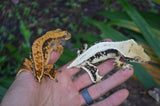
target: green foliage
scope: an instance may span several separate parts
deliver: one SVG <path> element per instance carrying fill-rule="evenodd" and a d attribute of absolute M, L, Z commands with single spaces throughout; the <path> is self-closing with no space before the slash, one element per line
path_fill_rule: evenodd
<path fill-rule="evenodd" d="M 0 101 L 1 101 L 4 95 L 13 81 L 13 77 L 12 79 L 7 79 L 3 80 L 5 79 L 0 80 Z"/>
<path fill-rule="evenodd" d="M 146 71 L 145 72 L 145 68 L 138 64 L 134 63 L 131 64 L 134 66 L 134 74 L 147 89 L 148 89 L 156 85 L 158 86 L 157 82 L 156 82 L 150 74 Z"/>
<path fill-rule="evenodd" d="M 145 39 L 149 44 L 152 48 L 159 58 L 160 58 L 160 54 L 159 56 L 160 50 L 160 42 L 159 44 L 160 39 L 158 37 L 149 25 L 145 20 L 132 6 L 125 0 L 119 0 L 119 1 L 125 10 L 126 12 L 138 27 L 140 30 L 142 34 Z"/>
<path fill-rule="evenodd" d="M 160 4 L 160 0 L 151 0 L 153 1 L 159 4 Z"/>
<path fill-rule="evenodd" d="M 21 39 L 22 37 L 21 41 L 24 37 L 25 42 L 24 40 L 21 46 L 20 44 L 17 48 L 15 45 L 16 44 L 19 42 L 19 37 L 17 37 L 18 33 L 16 34 L 14 34 L 14 31 L 18 29 L 17 27 L 13 27 L 10 31 L 7 26 L 4 26 L 0 27 L 0 45 L 0 53 L 1 51 L 0 58 L 0 74 L 2 77 L 0 79 L 0 100 L 1 100 L 3 96 L 13 81 L 16 73 L 19 67 L 22 60 L 22 58 L 29 56 L 30 48 L 30 44 L 29 40 L 31 36 L 31 33 L 26 26 L 22 20 L 20 20 L 20 22 L 19 29 L 22 36 Z M 19 20 L 21 16 L 18 11 L 15 13 L 17 13 L 16 16 L 20 17 L 18 18 Z M 13 17 L 8 17 L 11 18 Z"/>
<path fill-rule="evenodd" d="M 101 40 L 101 38 L 91 35 L 87 34 L 75 34 L 74 38 L 75 36 L 75 42 L 73 46 L 72 45 L 72 49 L 64 49 L 64 51 L 60 58 L 56 63 L 55 65 L 58 67 L 59 67 L 66 64 L 67 63 L 72 60 L 77 56 L 77 53 L 76 53 L 78 49 L 82 46 L 82 41 L 81 43 L 80 39 L 84 39 L 85 37 L 85 43 L 88 43 L 86 44 L 91 45 L 96 42 Z"/>
<path fill-rule="evenodd" d="M 21 19 L 20 24 L 20 31 L 23 36 L 25 40 L 25 45 L 23 46 L 30 47 L 30 43 L 29 40 L 31 36 L 31 33 L 27 28 L 23 21 Z"/>
<path fill-rule="evenodd" d="M 84 21 L 92 24 L 96 26 L 102 31 L 101 38 L 106 39 L 104 38 L 108 38 L 106 37 L 113 39 L 111 40 L 115 40 L 119 41 L 123 39 L 124 40 L 126 40 L 128 38 L 124 36 L 124 35 L 112 28 L 108 25 L 104 24 L 106 23 L 99 22 L 95 20 L 89 19 L 87 19 Z"/>
<path fill-rule="evenodd" d="M 115 41 L 120 41 L 128 39 L 133 38 L 137 40 L 137 42 L 140 42 L 148 46 L 151 46 L 154 51 L 157 54 L 153 56 L 160 59 L 160 54 L 159 56 L 160 50 L 160 38 L 159 40 L 160 33 L 159 28 L 160 30 L 160 24 L 159 18 L 160 16 L 156 14 L 147 12 L 139 12 L 132 7 L 126 0 L 119 0 L 120 3 L 123 7 L 125 11 L 126 12 L 116 11 L 107 11 L 99 12 L 98 15 L 102 15 L 106 17 L 107 18 L 107 22 L 105 22 L 106 18 L 104 21 L 104 22 L 97 21 L 91 18 L 85 19 L 85 22 L 94 25 L 100 29 L 102 33 L 101 36 L 101 38 L 110 38 L 114 40 Z M 136 76 L 144 86 L 148 89 L 152 87 L 153 86 L 159 86 L 159 85 L 154 79 L 146 70 L 145 68 L 138 64 L 134 64 L 134 73 Z M 117 26 L 118 31 L 113 28 L 113 26 Z M 124 32 L 129 35 L 125 36 L 124 34 L 121 33 Z M 143 14 L 141 15 L 140 13 L 141 13 Z M 122 30 L 123 27 L 123 32 Z M 147 51 L 150 52 L 152 51 Z"/>
<path fill-rule="evenodd" d="M 88 28 L 89 24 L 83 24 L 80 16 L 85 17 L 82 15 L 90 13 L 90 8 L 81 8 L 85 5 L 82 6 L 83 3 L 90 3 L 89 0 L 79 0 L 76 2 L 72 0 L 67 1 L 59 0 L 54 1 L 49 4 L 47 2 L 35 0 L 36 1 L 23 1 L 13 5 L 12 2 L 2 1 L 0 5 L 1 22 L 0 31 L 0 77 L 0 101 L 3 96 L 9 87 L 13 80 L 21 62 L 22 58 L 29 57 L 31 42 L 39 36 L 50 29 L 60 28 L 69 30 L 72 34 L 72 39 L 67 42 L 69 46 L 65 47 L 64 52 L 60 58 L 56 63 L 57 68 L 65 64 L 77 56 L 76 52 L 82 45 L 82 43 L 87 43 L 89 46 L 96 42 L 106 38 L 110 38 L 115 41 L 120 40 L 118 41 L 124 40 L 129 38 L 133 38 L 147 46 L 149 44 L 154 49 L 155 53 L 151 50 L 147 51 L 152 57 L 155 62 L 159 61 L 157 57 L 159 56 L 158 54 L 159 50 L 157 50 L 155 45 L 159 39 L 154 39 L 160 36 L 160 16 L 157 14 L 149 12 L 138 12 L 132 8 L 129 4 L 124 1 L 120 1 L 125 11 L 108 11 L 110 10 L 114 10 L 110 5 L 112 4 L 112 0 L 101 0 L 104 2 L 110 4 L 106 8 L 107 11 L 102 11 L 97 14 L 101 17 L 105 17 L 104 21 L 102 22 L 89 18 L 85 18 L 85 22 L 97 26 L 101 31 L 102 35 L 94 34 L 98 31 L 94 31 L 90 34 L 84 34 L 83 28 Z M 135 70 L 135 74 L 139 80 L 143 83 L 146 88 L 149 88 L 153 85 L 158 85 L 150 75 L 145 70 L 141 65 L 134 65 Z M 147 38 L 148 39 L 151 39 L 155 42 L 148 42 Z M 93 30 L 87 29 L 87 32 L 91 32 Z M 152 0 L 154 1 L 158 3 L 158 0 Z M 59 8 L 58 6 L 63 7 L 63 9 Z M 140 28 L 144 26 L 142 25 L 147 25 L 143 28 Z M 124 31 L 125 35 L 122 33 Z M 126 6 L 123 4 L 127 4 Z M 153 10 L 154 12 L 157 10 Z M 157 53 L 157 55 L 154 54 Z"/>

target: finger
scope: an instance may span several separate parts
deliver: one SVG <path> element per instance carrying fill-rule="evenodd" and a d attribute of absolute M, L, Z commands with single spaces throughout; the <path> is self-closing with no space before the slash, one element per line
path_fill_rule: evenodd
<path fill-rule="evenodd" d="M 57 69 L 57 70 L 64 71 L 65 71 L 65 72 L 68 76 L 69 77 L 73 76 L 74 75 L 82 69 L 78 68 L 69 68 L 68 70 L 67 65 L 68 67 L 70 63 L 71 65 L 71 62 L 75 61 L 73 60 L 69 62 L 63 66 Z"/>
<path fill-rule="evenodd" d="M 71 61 L 65 65 L 57 69 L 57 70 L 61 71 L 65 70 L 69 76 L 71 76 L 75 74 L 79 71 L 81 70 L 77 68 L 73 68 L 67 69 L 67 66 L 74 60 Z M 50 58 L 48 64 L 53 64 L 60 58 L 61 54 L 61 53 L 54 51 L 50 54 Z"/>
<path fill-rule="evenodd" d="M 131 76 L 133 75 L 133 68 L 132 70 L 126 69 L 127 70 L 122 71 L 124 70 L 120 70 L 115 73 L 107 79 L 90 87 L 88 89 L 89 94 L 91 95 L 92 99 L 96 99 L 104 94 L 113 88 L 117 86 L 125 81 Z"/>
<path fill-rule="evenodd" d="M 96 84 L 89 88 L 88 89 L 89 93 L 92 95 L 93 99 L 95 99 L 101 96 L 111 89 L 117 86 L 125 81 L 130 77 L 133 75 L 133 69 L 131 70 L 125 69 L 127 70 L 122 71 L 124 70 L 120 70 L 118 71 L 107 79 L 101 82 Z"/>
<path fill-rule="evenodd" d="M 109 41 L 109 42 L 113 40 L 111 39 L 104 39 L 101 41 Z"/>
<path fill-rule="evenodd" d="M 19 106 L 23 105 L 24 102 L 26 106 L 30 104 L 31 103 L 27 104 L 26 100 L 29 101 L 33 101 L 34 98 L 35 100 L 35 95 L 33 94 L 37 94 L 38 88 L 39 83 L 35 81 L 33 74 L 29 72 L 25 71 L 23 72 L 18 76 L 17 77 L 13 83 L 11 85 L 3 98 L 1 102 L 2 103 L 1 106 L 12 106 L 14 104 L 15 106 Z M 27 93 L 30 92 L 32 93 Z M 2 104 L 4 103 L 5 105 Z"/>
<path fill-rule="evenodd" d="M 57 70 L 61 70 L 62 72 L 64 69 L 68 76 L 69 74 L 70 78 L 72 76 L 79 72 L 81 69 L 77 68 L 72 68 L 68 69 L 65 67 L 70 66 L 68 65 L 72 63 L 71 62 L 75 61 L 73 60 L 71 61 L 65 65 L 57 69 Z M 110 39 L 105 39 L 102 41 L 113 41 Z"/>
<path fill-rule="evenodd" d="M 102 101 L 96 103 L 91 106 L 117 106 L 121 104 L 128 96 L 129 94 L 128 90 L 124 89 L 120 90 L 114 93 L 110 96 Z"/>
<path fill-rule="evenodd" d="M 88 86 L 88 85 L 92 84 L 92 82 L 88 74 L 89 73 L 86 73 L 82 75 L 74 81 L 74 84 L 77 88 L 79 90 L 83 88 Z M 97 67 L 99 71 L 99 75 L 104 75 L 108 73 L 109 72 L 114 69 L 113 63 L 113 59 L 109 59 L 111 60 L 108 60 L 104 62 L 98 66 Z"/>
<path fill-rule="evenodd" d="M 52 52 L 51 52 L 48 64 L 53 64 L 60 58 L 61 54 L 61 53 L 54 51 Z"/>

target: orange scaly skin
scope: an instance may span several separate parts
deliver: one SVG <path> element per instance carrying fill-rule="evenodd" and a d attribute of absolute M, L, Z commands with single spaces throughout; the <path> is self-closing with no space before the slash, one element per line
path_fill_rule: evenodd
<path fill-rule="evenodd" d="M 54 65 L 47 65 L 50 57 L 50 55 L 53 50 L 58 52 L 63 53 L 63 49 L 62 42 L 66 40 L 70 39 L 71 35 L 71 34 L 66 31 L 62 31 L 61 29 L 55 29 L 57 30 L 49 31 L 47 33 L 35 40 L 32 46 L 32 51 L 30 56 L 30 60 L 29 61 L 26 57 L 23 61 L 19 70 L 17 74 L 17 76 L 23 71 L 28 71 L 34 74 L 35 77 L 40 83 L 44 75 L 46 75 L 50 77 L 52 79 L 56 81 L 58 80 L 54 77 L 60 72 L 56 72 L 55 68 L 54 70 Z"/>

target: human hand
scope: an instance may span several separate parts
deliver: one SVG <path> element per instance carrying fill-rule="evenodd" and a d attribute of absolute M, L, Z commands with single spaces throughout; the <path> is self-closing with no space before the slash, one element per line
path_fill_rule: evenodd
<path fill-rule="evenodd" d="M 64 105 L 69 106 L 73 105 L 74 106 L 87 104 L 80 92 L 81 89 L 83 89 L 92 84 L 88 74 L 86 73 L 79 77 L 73 81 L 72 82 L 71 77 L 77 73 L 81 69 L 74 68 L 68 69 L 66 68 L 70 63 L 67 64 L 57 69 L 61 71 L 62 72 L 55 77 L 58 79 L 58 83 L 53 80 L 52 80 L 47 77 L 39 83 L 34 79 L 33 74 L 32 74 L 28 72 L 23 72 L 18 76 L 10 87 L 3 99 L 1 103 L 2 106 L 8 106 L 12 105 L 19 106 L 27 106 L 31 105 L 38 106 L 44 105 L 46 106 L 50 105 L 54 106 L 60 106 Z M 104 80 L 98 83 L 93 85 L 88 88 L 88 91 L 92 99 L 94 100 L 98 98 L 106 93 L 113 88 L 117 86 L 127 80 L 133 73 L 133 69 L 129 70 L 127 69 L 123 71 L 121 70 L 120 70 L 115 73 L 107 79 Z M 92 104 L 94 106 L 107 106 L 115 106 L 121 104 L 127 97 L 129 93 L 125 88 L 114 93 L 107 98 L 102 101 Z M 104 75 L 108 73 L 113 69 L 115 68 L 113 65 L 113 61 L 114 60 L 110 59 L 98 65 L 99 73 L 100 75 Z M 55 63 L 58 58 L 59 58 L 60 54 L 55 52 L 52 52 L 50 61 L 48 62 L 51 64 Z"/>

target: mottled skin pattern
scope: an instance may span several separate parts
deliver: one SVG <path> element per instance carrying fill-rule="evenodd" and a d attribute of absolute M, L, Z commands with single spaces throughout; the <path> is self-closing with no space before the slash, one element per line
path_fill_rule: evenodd
<path fill-rule="evenodd" d="M 96 44 L 91 46 L 91 47 L 87 49 L 87 44 L 83 45 L 83 47 L 79 50 L 77 52 L 78 56 L 67 68 L 75 67 L 84 69 L 89 75 L 93 83 L 95 83 L 101 80 L 103 77 L 98 74 L 98 70 L 96 66 L 94 64 L 99 62 L 110 58 L 114 58 L 114 62 L 113 65 L 119 68 L 122 68 L 123 70 L 127 68 L 128 68 L 129 70 L 131 65 L 126 63 L 125 62 L 120 60 L 121 58 L 126 61 L 141 63 L 145 63 L 149 61 L 150 61 L 150 57 L 145 53 L 143 48 L 139 45 L 132 39 L 130 40 L 128 40 L 120 42 L 100 42 Z"/>
<path fill-rule="evenodd" d="M 58 80 L 54 77 L 60 72 L 56 72 L 55 68 L 54 70 L 54 65 L 48 65 L 48 60 L 49 62 L 50 55 L 53 50 L 62 53 L 63 51 L 63 49 L 62 42 L 66 40 L 70 39 L 71 35 L 71 34 L 66 31 L 62 31 L 61 29 L 55 29 L 57 30 L 49 31 L 47 33 L 35 40 L 32 46 L 32 51 L 30 55 L 30 60 L 26 58 L 24 59 L 18 72 L 17 75 L 18 76 L 20 72 L 24 71 L 28 71 L 34 74 L 35 77 L 40 83 L 44 75 L 46 75 L 50 77 L 52 79 L 56 81 Z"/>

